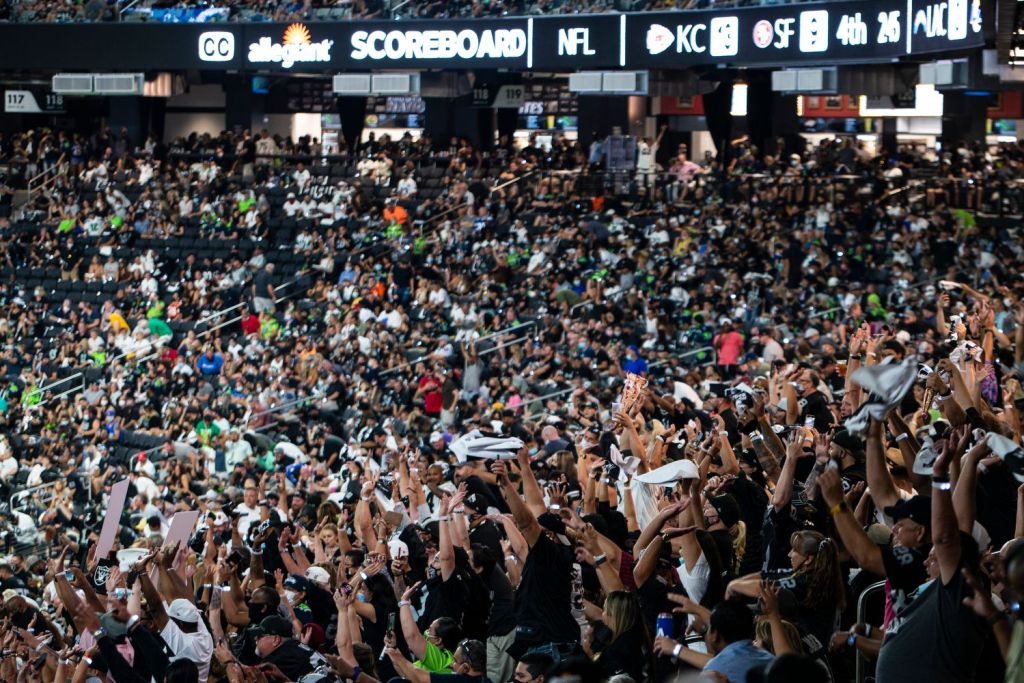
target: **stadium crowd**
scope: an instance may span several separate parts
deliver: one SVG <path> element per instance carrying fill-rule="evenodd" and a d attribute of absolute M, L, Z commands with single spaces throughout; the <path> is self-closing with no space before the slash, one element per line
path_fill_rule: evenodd
<path fill-rule="evenodd" d="M 690 161 L 681 145 L 658 170 L 645 165 L 608 188 L 599 150 L 556 140 L 552 150 L 502 143 L 485 154 L 463 141 L 373 139 L 326 161 L 315 140 L 286 141 L 263 133 L 136 143 L 102 129 L 90 137 L 37 131 L 0 143 L 0 159 L 29 174 L 69 164 L 48 197 L 22 211 L 0 210 L 2 597 L 0 676 L 4 681 L 353 681 L 474 682 L 714 680 L 728 683 L 854 680 L 854 654 L 863 657 L 879 681 L 1024 681 L 1024 501 L 1020 374 L 1024 357 L 1024 274 L 1019 221 L 980 214 L 1001 201 L 988 182 L 1016 177 L 1023 148 L 955 149 L 933 163 L 909 151 L 872 157 L 851 143 L 766 154 L 737 139 L 726 160 Z M 917 189 L 905 182 L 914 170 L 935 164 L 943 177 L 979 182 Z"/>

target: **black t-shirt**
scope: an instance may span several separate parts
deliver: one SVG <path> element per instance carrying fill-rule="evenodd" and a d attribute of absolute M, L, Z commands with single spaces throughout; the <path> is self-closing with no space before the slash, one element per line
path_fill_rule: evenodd
<path fill-rule="evenodd" d="M 280 646 L 268 655 L 262 658 L 261 661 L 276 665 L 290 680 L 295 680 L 313 671 L 316 667 L 327 664 L 326 658 L 304 645 L 290 638 L 284 640 Z"/>
<path fill-rule="evenodd" d="M 814 428 L 820 433 L 828 432 L 829 427 L 834 423 L 834 417 L 823 394 L 819 391 L 815 391 L 799 399 L 800 411 L 800 416 L 803 421 L 808 417 L 814 417 Z"/>
<path fill-rule="evenodd" d="M 880 547 L 886 577 L 889 581 L 894 613 L 898 615 L 910 603 L 910 599 L 919 586 L 929 579 L 924 565 L 924 561 L 930 551 L 930 545 L 915 549 L 898 546 L 893 546 L 891 543 Z"/>
<path fill-rule="evenodd" d="M 434 578 L 427 581 L 423 586 L 427 592 L 422 613 L 418 623 L 422 630 L 426 630 L 433 621 L 441 617 L 449 617 L 461 624 L 464 611 L 467 605 L 469 594 L 469 590 L 460 573 L 456 570 L 447 581 L 442 580 L 440 574 Z"/>
<path fill-rule="evenodd" d="M 975 672 L 989 628 L 962 600 L 973 593 L 958 569 L 944 586 L 940 578 L 930 583 L 911 604 L 890 623 L 881 648 L 876 668 L 876 682 L 889 683 L 917 680 L 933 683 L 969 683 L 975 679 Z"/>
<path fill-rule="evenodd" d="M 516 620 L 523 639 L 544 642 L 578 642 L 580 635 L 579 627 L 571 613 L 571 583 L 573 560 L 570 549 L 552 540 L 542 533 L 529 551 L 514 601 Z"/>
<path fill-rule="evenodd" d="M 762 543 L 764 550 L 764 560 L 761 571 L 771 571 L 786 570 L 791 568 L 791 563 L 788 556 L 791 548 L 790 538 L 794 532 L 798 531 L 802 528 L 793 517 L 793 505 L 789 503 L 777 512 L 772 505 L 768 507 L 762 528 Z"/>
<path fill-rule="evenodd" d="M 493 568 L 487 576 L 480 575 L 490 595 L 491 607 L 488 619 L 487 637 L 508 635 L 516 626 L 514 603 L 514 590 L 506 575 L 499 568 Z"/>
<path fill-rule="evenodd" d="M 599 655 L 597 662 L 606 677 L 611 677 L 618 674 L 627 674 L 635 681 L 649 680 L 650 677 L 644 674 L 650 659 L 650 652 L 643 636 L 640 625 L 636 625 L 611 642 Z"/>
<path fill-rule="evenodd" d="M 708 532 L 715 544 L 722 562 L 722 566 L 729 578 L 735 577 L 734 565 L 735 563 L 735 551 L 730 533 L 727 529 L 719 529 Z"/>

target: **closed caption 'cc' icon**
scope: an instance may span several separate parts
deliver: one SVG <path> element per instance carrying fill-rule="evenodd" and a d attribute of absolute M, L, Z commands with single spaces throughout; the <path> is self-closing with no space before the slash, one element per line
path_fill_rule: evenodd
<path fill-rule="evenodd" d="M 199 37 L 198 48 L 200 61 L 217 62 L 229 61 L 234 58 L 235 46 L 235 38 L 233 33 L 225 31 L 210 31 L 202 33 Z"/>

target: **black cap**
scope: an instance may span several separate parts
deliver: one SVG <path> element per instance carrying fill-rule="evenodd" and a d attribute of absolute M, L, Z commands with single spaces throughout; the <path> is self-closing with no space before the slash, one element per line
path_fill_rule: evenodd
<path fill-rule="evenodd" d="M 738 503 L 734 497 L 729 494 L 719 496 L 711 497 L 708 502 L 715 508 L 718 513 L 720 520 L 725 526 L 730 528 L 739 522 L 741 515 Z"/>
<path fill-rule="evenodd" d="M 252 635 L 257 638 L 266 635 L 274 635 L 286 638 L 291 638 L 294 634 L 292 625 L 290 621 L 278 615 L 271 615 L 266 617 L 256 626 L 251 628 Z"/>
<path fill-rule="evenodd" d="M 558 536 L 560 541 L 564 544 L 569 545 L 568 539 L 566 537 L 566 526 L 559 516 L 549 512 L 545 512 L 537 518 L 538 523 L 545 529 L 553 532 Z"/>
<path fill-rule="evenodd" d="M 925 527 L 930 528 L 931 518 L 931 501 L 929 497 L 916 495 L 909 499 L 901 499 L 895 505 L 885 507 L 884 512 L 898 522 L 903 519 L 909 519 Z"/>
<path fill-rule="evenodd" d="M 840 428 L 833 435 L 832 440 L 835 444 L 849 451 L 860 452 L 865 449 L 865 443 L 863 439 L 851 433 L 844 428 Z"/>

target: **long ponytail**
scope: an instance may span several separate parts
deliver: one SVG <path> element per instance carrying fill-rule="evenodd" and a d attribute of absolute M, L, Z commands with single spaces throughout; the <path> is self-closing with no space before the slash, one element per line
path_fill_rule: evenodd
<path fill-rule="evenodd" d="M 813 608 L 834 607 L 840 611 L 845 609 L 846 601 L 845 586 L 840 565 L 837 546 L 833 540 L 815 531 L 805 530 L 796 532 L 791 537 L 791 547 L 801 554 L 811 558 L 810 564 L 796 572 L 808 576 L 808 585 L 806 599 L 807 606 Z"/>

